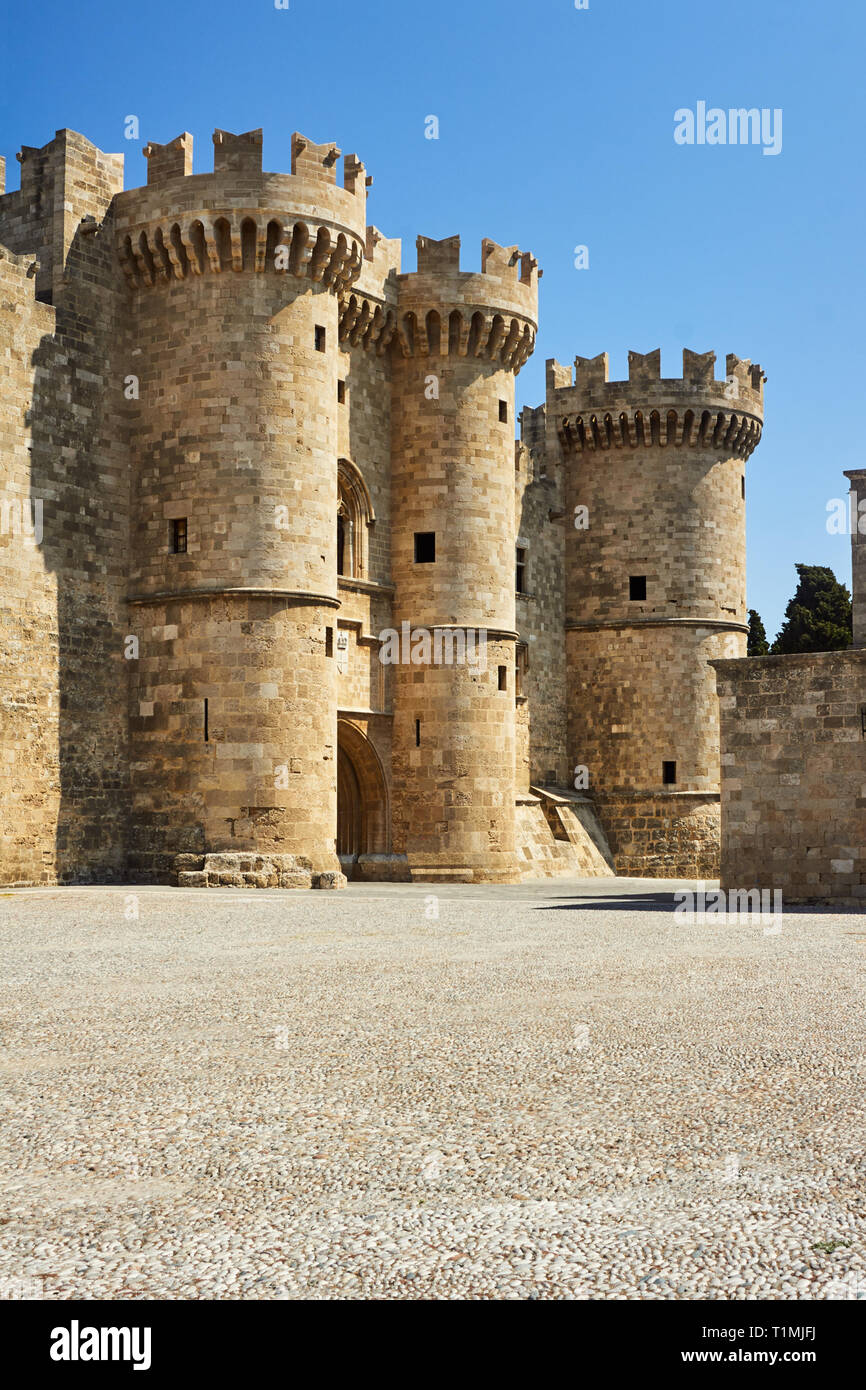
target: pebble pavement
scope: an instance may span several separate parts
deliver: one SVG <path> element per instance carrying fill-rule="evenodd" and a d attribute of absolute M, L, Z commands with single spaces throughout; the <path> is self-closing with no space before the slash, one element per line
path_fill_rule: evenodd
<path fill-rule="evenodd" d="M 0 1297 L 68 1299 L 866 1299 L 866 1245 L 863 1232 L 866 918 L 853 913 L 787 911 L 779 933 L 750 923 L 678 925 L 668 883 L 604 880 L 497 887 L 352 885 L 342 894 L 90 888 L 0 891 L 2 957 Z"/>

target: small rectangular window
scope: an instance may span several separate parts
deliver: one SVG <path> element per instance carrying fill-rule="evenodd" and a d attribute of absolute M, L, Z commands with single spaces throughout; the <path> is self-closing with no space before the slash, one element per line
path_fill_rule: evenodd
<path fill-rule="evenodd" d="M 498 668 L 498 687 L 499 691 L 507 691 L 507 667 L 501 664 Z"/>
<path fill-rule="evenodd" d="M 326 657 L 333 657 L 334 647 L 334 633 L 333 628 L 329 626 L 325 630 Z"/>
<path fill-rule="evenodd" d="M 630 576 L 629 581 L 629 600 L 636 601 L 645 600 L 647 596 L 647 583 L 646 576 Z"/>
<path fill-rule="evenodd" d="M 315 347 L 316 351 L 324 353 L 326 350 L 326 331 L 325 326 L 315 325 Z"/>
<path fill-rule="evenodd" d="M 414 555 L 415 563 L 435 563 L 435 533 L 414 533 Z"/>
<path fill-rule="evenodd" d="M 346 382 L 343 380 L 339 380 L 337 386 L 337 393 L 338 403 L 345 404 L 346 398 Z"/>
<path fill-rule="evenodd" d="M 502 423 L 508 423 L 508 408 L 507 401 L 503 400 L 499 400 L 499 421 Z"/>
<path fill-rule="evenodd" d="M 421 723 L 420 719 L 415 719 L 415 739 L 416 747 L 419 747 L 421 743 Z"/>
<path fill-rule="evenodd" d="M 176 518 L 171 521 L 170 532 L 170 541 L 172 553 L 179 554 L 187 554 L 187 518 Z"/>
<path fill-rule="evenodd" d="M 677 769 L 676 761 L 663 761 L 663 785 L 672 785 L 676 783 L 677 779 L 676 773 Z"/>
<path fill-rule="evenodd" d="M 525 586 L 526 574 L 526 549 L 517 546 L 516 551 L 516 576 L 515 585 L 517 594 L 522 594 L 526 592 Z"/>

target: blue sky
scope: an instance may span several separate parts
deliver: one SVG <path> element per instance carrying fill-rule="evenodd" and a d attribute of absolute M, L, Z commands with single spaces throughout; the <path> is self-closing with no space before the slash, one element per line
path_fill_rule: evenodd
<path fill-rule="evenodd" d="M 358 153 L 374 177 L 369 216 L 387 235 L 404 238 L 404 269 L 414 269 L 414 237 L 462 235 L 464 267 L 478 267 L 482 236 L 533 251 L 544 269 L 538 346 L 518 380 L 518 404 L 539 404 L 544 396 L 544 360 L 610 352 L 612 378 L 627 375 L 627 350 L 662 349 L 662 375 L 680 375 L 682 346 L 717 352 L 720 377 L 728 350 L 761 362 L 767 372 L 765 436 L 748 469 L 749 604 L 759 609 L 772 638 L 794 587 L 796 561 L 828 565 L 850 586 L 850 540 L 826 532 L 826 502 L 845 493 L 842 469 L 865 466 L 857 419 L 864 376 L 863 271 L 864 6 L 799 0 L 593 0 L 580 12 L 571 0 L 440 0 L 426 4 L 404 0 L 290 0 L 289 10 L 276 10 L 273 0 L 149 0 L 148 4 L 43 1 L 27 20 L 1 26 L 0 154 L 6 154 L 10 188 L 18 185 L 15 154 L 22 144 L 41 145 L 68 125 L 108 150 L 127 154 L 127 187 L 146 181 L 142 144 L 194 132 L 197 172 L 211 168 L 213 129 L 265 128 L 265 167 L 287 171 L 292 130 Z M 783 109 L 782 151 L 771 157 L 755 146 L 678 146 L 673 139 L 675 110 L 711 106 Z M 124 117 L 140 117 L 141 141 L 124 140 Z M 589 247 L 589 270 L 574 269 L 574 246 Z M 428 114 L 440 119 L 439 141 L 423 138 Z"/>

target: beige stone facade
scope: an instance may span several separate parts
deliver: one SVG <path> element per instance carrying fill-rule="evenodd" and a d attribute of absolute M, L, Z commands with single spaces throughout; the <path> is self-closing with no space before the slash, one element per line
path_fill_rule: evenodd
<path fill-rule="evenodd" d="M 866 497 L 866 469 L 846 472 L 852 491 L 853 646 L 850 650 L 714 661 L 721 718 L 721 879 L 724 890 L 781 890 L 782 902 L 814 902 L 863 908 L 866 901 L 866 546 L 857 522 L 859 500 Z"/>
<path fill-rule="evenodd" d="M 813 901 L 866 906 L 866 650 L 766 657 L 716 663 L 721 712 L 722 765 L 722 839 L 721 878 L 723 889 L 782 889 L 783 902 Z"/>
<path fill-rule="evenodd" d="M 402 271 L 401 246 L 368 224 L 365 166 L 332 145 L 292 137 L 290 174 L 263 172 L 261 132 L 215 132 L 213 172 L 192 174 L 192 136 L 147 147 L 148 185 L 122 191 L 122 159 L 65 130 L 43 149 L 22 151 L 22 190 L 0 196 L 0 504 L 0 789 L 0 882 L 137 881 L 333 887 L 342 869 L 361 878 L 514 882 L 532 873 L 708 874 L 718 866 L 719 724 L 711 661 L 745 652 L 744 467 L 763 426 L 762 370 L 732 356 L 716 381 L 713 356 L 685 353 L 682 377 L 662 379 L 658 354 L 631 354 L 629 382 L 607 382 L 606 358 L 577 359 L 576 372 L 549 362 L 545 405 L 523 411 L 515 445 L 515 378 L 536 345 L 539 269 L 532 255 L 484 239 L 477 269 L 461 265 L 460 239 L 417 239 L 417 270 Z"/>

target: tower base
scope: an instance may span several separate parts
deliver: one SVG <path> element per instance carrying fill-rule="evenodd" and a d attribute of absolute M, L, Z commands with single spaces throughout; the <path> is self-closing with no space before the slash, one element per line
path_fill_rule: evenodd
<path fill-rule="evenodd" d="M 522 881 L 523 875 L 516 855 L 502 854 L 492 854 L 476 860 L 473 856 L 429 853 L 410 853 L 406 855 L 412 882 L 473 883 L 518 883 Z"/>
<path fill-rule="evenodd" d="M 720 871 L 720 798 L 718 793 L 700 792 L 655 792 L 593 797 L 599 817 L 607 836 L 617 876 L 643 878 L 717 879 Z"/>

